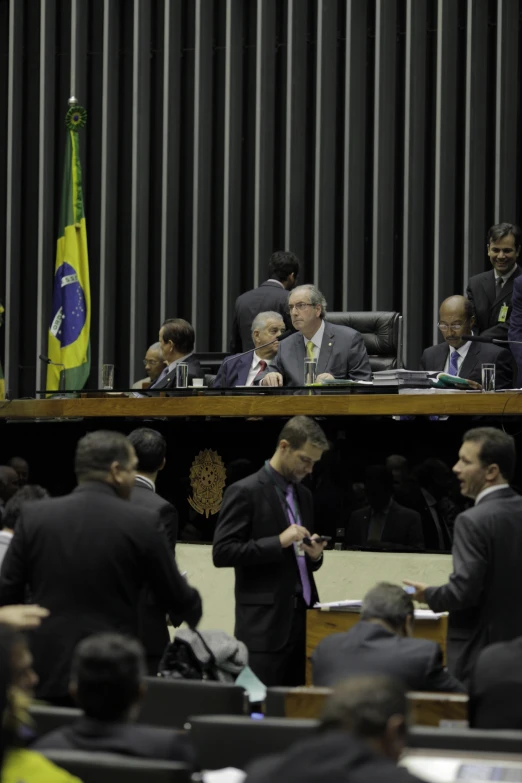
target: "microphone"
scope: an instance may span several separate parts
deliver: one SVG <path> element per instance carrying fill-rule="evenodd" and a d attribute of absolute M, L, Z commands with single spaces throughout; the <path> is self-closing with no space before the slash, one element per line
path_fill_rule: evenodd
<path fill-rule="evenodd" d="M 284 332 L 278 337 L 262 345 L 253 348 L 246 351 L 242 353 L 231 356 L 224 359 L 222 366 L 232 358 L 236 359 L 240 357 L 264 348 L 276 342 L 280 342 L 285 339 L 286 339 L 297 332 L 294 330 L 289 329 Z"/>
<path fill-rule="evenodd" d="M 513 344 L 517 344 L 522 345 L 522 341 L 514 340 L 505 340 L 497 338 L 493 338 L 489 337 L 472 335 L 463 335 L 462 338 L 465 341 L 469 341 L 490 344 L 505 345 Z"/>
<path fill-rule="evenodd" d="M 42 354 L 39 354 L 39 359 L 46 364 L 55 366 L 59 367 L 63 369 L 63 373 L 60 374 L 59 385 L 59 392 L 65 392 L 65 365 L 61 363 L 56 363 L 46 356 Z"/>

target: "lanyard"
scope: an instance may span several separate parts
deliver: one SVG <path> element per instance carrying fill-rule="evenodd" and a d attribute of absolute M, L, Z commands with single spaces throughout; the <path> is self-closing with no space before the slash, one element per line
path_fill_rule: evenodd
<path fill-rule="evenodd" d="M 271 474 L 270 470 L 266 463 L 265 463 L 264 467 L 271 482 L 274 486 L 278 495 L 284 506 L 287 512 L 290 524 L 300 525 L 299 518 L 297 519 L 294 511 L 289 504 L 285 494 L 274 478 Z M 295 493 L 295 502 L 298 506 L 297 493 Z"/>

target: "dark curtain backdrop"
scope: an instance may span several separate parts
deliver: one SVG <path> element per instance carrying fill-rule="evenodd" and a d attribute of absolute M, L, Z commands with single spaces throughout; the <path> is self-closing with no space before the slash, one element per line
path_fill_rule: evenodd
<path fill-rule="evenodd" d="M 0 0 L 0 296 L 6 307 L 6 325 L 0 333 L 0 352 L 10 396 L 33 395 L 44 379 L 36 356 L 46 351 L 64 148 L 64 117 L 71 92 L 88 109 L 88 124 L 81 137 L 92 290 L 92 387 L 96 387 L 101 362 L 114 362 L 120 387 L 143 375 L 141 360 L 164 317 L 181 316 L 195 324 L 198 350 L 221 350 L 227 347 L 234 297 L 265 279 L 268 256 L 275 249 L 292 249 L 303 261 L 302 280 L 318 284 L 333 310 L 399 309 L 405 316 L 405 361 L 415 367 L 422 347 L 435 341 L 438 301 L 463 289 L 468 276 L 486 268 L 485 235 L 489 223 L 520 220 L 521 131 L 520 127 L 521 61 L 519 0 Z"/>

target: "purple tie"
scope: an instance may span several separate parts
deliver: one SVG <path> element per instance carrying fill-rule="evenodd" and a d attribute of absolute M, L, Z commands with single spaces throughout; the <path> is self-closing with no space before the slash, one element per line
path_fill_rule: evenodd
<path fill-rule="evenodd" d="M 310 606 L 311 600 L 311 588 L 310 581 L 307 569 L 306 556 L 302 556 L 298 555 L 294 544 L 294 553 L 295 551 L 303 592 L 303 597 L 307 606 Z M 289 484 L 286 491 L 286 499 L 291 513 L 290 517 L 294 520 L 295 524 L 301 524 L 297 511 L 295 502 L 294 489 L 292 484 Z M 291 520 L 288 524 L 292 524 Z"/>
<path fill-rule="evenodd" d="M 458 364 L 459 354 L 457 350 L 452 350 L 450 357 L 450 361 L 448 369 L 448 374 L 454 376 L 458 376 Z"/>

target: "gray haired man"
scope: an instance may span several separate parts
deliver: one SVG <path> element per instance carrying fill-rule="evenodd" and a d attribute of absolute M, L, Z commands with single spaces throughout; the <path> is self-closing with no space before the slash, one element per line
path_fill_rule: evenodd
<path fill-rule="evenodd" d="M 252 353 L 228 357 L 222 364 L 213 383 L 213 388 L 228 388 L 240 386 L 251 386 L 257 377 L 267 370 L 272 363 L 279 350 L 279 343 L 277 339 L 285 330 L 285 325 L 282 316 L 274 311 L 260 312 L 254 319 L 252 325 L 252 339 L 256 350 Z"/>

